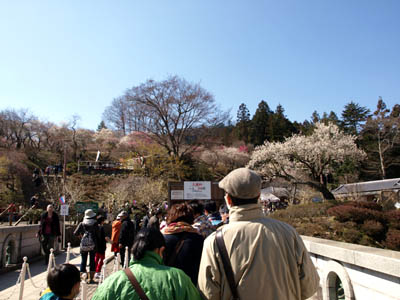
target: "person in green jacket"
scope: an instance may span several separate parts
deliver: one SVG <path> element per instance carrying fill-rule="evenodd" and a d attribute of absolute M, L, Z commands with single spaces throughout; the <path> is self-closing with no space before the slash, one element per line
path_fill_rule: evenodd
<path fill-rule="evenodd" d="M 202 300 L 201 296 L 189 277 L 183 271 L 179 269 L 163 265 L 162 259 L 165 248 L 165 241 L 163 236 L 160 231 L 153 228 L 144 228 L 137 234 L 132 248 L 133 260 L 129 267 L 136 278 L 147 297 L 151 300 Z M 121 270 L 108 277 L 97 289 L 91 300 L 141 300 L 133 287 L 126 274 Z"/>

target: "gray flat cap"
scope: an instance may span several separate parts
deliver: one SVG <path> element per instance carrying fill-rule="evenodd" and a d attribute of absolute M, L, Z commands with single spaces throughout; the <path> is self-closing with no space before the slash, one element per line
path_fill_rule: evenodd
<path fill-rule="evenodd" d="M 255 172 L 249 169 L 245 168 L 239 168 L 232 171 L 219 182 L 219 187 L 232 196 L 241 199 L 251 199 L 256 198 L 260 195 L 261 185 L 261 179 L 259 175 Z"/>

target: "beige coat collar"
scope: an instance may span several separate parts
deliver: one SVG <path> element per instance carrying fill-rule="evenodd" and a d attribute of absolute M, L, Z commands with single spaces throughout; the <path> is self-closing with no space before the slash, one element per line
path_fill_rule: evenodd
<path fill-rule="evenodd" d="M 260 204 L 256 203 L 258 204 L 250 204 L 239 206 L 234 206 L 230 208 L 229 213 L 229 222 L 246 221 L 248 221 L 264 217 L 263 213 L 262 212 Z"/>

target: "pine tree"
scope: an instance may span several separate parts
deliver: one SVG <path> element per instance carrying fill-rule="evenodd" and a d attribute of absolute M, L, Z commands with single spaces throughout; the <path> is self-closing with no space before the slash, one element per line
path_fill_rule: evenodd
<path fill-rule="evenodd" d="M 103 119 L 99 124 L 97 128 L 97 130 L 98 132 L 102 130 L 103 129 L 107 129 L 107 127 Z"/>
<path fill-rule="evenodd" d="M 311 119 L 313 124 L 315 124 L 321 120 L 320 116 L 316 110 L 312 113 Z"/>
<path fill-rule="evenodd" d="M 251 138 L 251 142 L 255 145 L 262 145 L 264 142 L 266 140 L 270 141 L 271 135 L 270 137 L 271 129 L 271 115 L 274 113 L 270 109 L 267 103 L 263 99 L 259 104 L 257 109 L 251 121 L 252 125 Z"/>
<path fill-rule="evenodd" d="M 346 133 L 357 135 L 363 122 L 366 121 L 370 113 L 370 111 L 368 108 L 360 106 L 358 103 L 355 103 L 352 101 L 346 105 L 342 113 L 342 125 Z"/>
<path fill-rule="evenodd" d="M 277 141 L 282 142 L 287 137 L 291 136 L 295 131 L 295 129 L 292 123 L 288 120 L 284 114 L 284 110 L 283 105 L 279 104 L 276 109 L 274 114 L 271 116 L 272 124 L 272 133 L 273 135 L 271 139 L 273 141 Z"/>
<path fill-rule="evenodd" d="M 385 102 L 379 97 L 377 108 L 367 120 L 361 133 L 361 144 L 365 150 L 368 156 L 368 164 L 364 168 L 366 173 L 372 175 L 373 180 L 378 177 L 377 170 L 381 179 L 400 176 L 400 161 L 399 157 L 400 147 L 400 120 L 399 116 L 400 110 L 400 105 L 395 105 L 391 111 L 386 106 Z"/>
<path fill-rule="evenodd" d="M 236 132 L 239 139 L 247 143 L 249 142 L 251 126 L 250 115 L 249 111 L 247 107 L 243 102 L 239 107 L 237 114 Z"/>

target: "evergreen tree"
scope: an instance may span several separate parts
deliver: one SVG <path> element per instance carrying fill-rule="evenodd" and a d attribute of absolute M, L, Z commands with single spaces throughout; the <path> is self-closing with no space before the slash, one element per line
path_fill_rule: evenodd
<path fill-rule="evenodd" d="M 97 128 L 97 130 L 98 132 L 102 130 L 103 129 L 107 129 L 107 127 L 103 119 L 99 124 Z"/>
<path fill-rule="evenodd" d="M 321 120 L 320 116 L 316 110 L 312 113 L 311 119 L 313 124 L 315 124 Z"/>
<path fill-rule="evenodd" d="M 329 123 L 339 126 L 339 120 L 335 112 L 331 111 L 329 114 L 329 116 L 325 111 L 323 114 L 321 121 L 326 125 L 330 124 Z"/>
<path fill-rule="evenodd" d="M 370 110 L 365 107 L 360 106 L 358 103 L 355 103 L 352 101 L 346 105 L 342 113 L 342 125 L 344 129 L 345 132 L 350 134 L 357 135 L 359 131 L 360 127 L 364 121 L 366 121 L 370 113 Z"/>
<path fill-rule="evenodd" d="M 399 116 L 400 110 L 400 105 L 395 105 L 391 112 L 386 106 L 385 102 L 379 97 L 377 107 L 372 116 L 369 117 L 361 133 L 360 143 L 365 150 L 368 156 L 368 164 L 364 166 L 364 170 L 368 179 L 375 179 L 380 178 L 382 179 L 396 177 L 400 177 L 400 161 L 399 157 L 400 149 L 400 120 Z"/>
<path fill-rule="evenodd" d="M 329 122 L 338 126 L 339 126 L 340 122 L 338 117 L 335 112 L 331 111 L 328 117 Z"/>
<path fill-rule="evenodd" d="M 271 141 L 277 141 L 282 142 L 287 137 L 291 136 L 295 131 L 295 129 L 292 123 L 288 120 L 284 114 L 284 110 L 283 105 L 279 104 L 276 109 L 274 114 L 271 116 L 272 124 L 272 134 Z"/>
<path fill-rule="evenodd" d="M 273 113 L 270 109 L 267 103 L 263 99 L 259 104 L 257 109 L 251 121 L 252 125 L 251 138 L 251 142 L 255 145 L 262 145 L 266 139 L 267 140 L 270 141 L 271 135 L 271 117 Z"/>
<path fill-rule="evenodd" d="M 238 138 L 246 143 L 250 142 L 249 141 L 251 126 L 250 115 L 249 111 L 247 107 L 243 102 L 239 107 L 237 114 L 237 117 L 236 130 Z"/>

